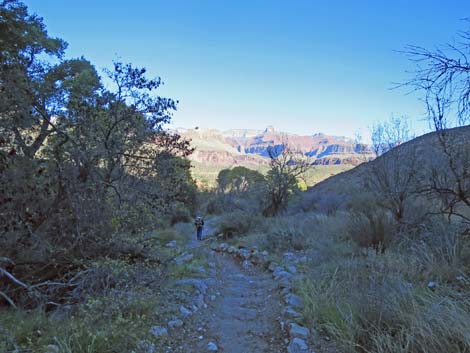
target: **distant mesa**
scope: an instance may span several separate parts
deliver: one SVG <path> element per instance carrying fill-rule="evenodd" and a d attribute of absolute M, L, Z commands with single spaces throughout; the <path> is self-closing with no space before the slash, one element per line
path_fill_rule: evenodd
<path fill-rule="evenodd" d="M 274 126 L 270 125 L 269 127 L 268 125 L 264 132 L 267 133 L 274 133 L 275 129 L 274 130 Z"/>
<path fill-rule="evenodd" d="M 331 136 L 320 133 L 304 136 L 276 131 L 273 126 L 267 126 L 265 130 L 237 129 L 223 131 L 198 127 L 191 129 L 180 129 L 176 130 L 184 137 L 190 139 L 193 146 L 197 149 L 190 158 L 196 162 L 217 166 L 224 166 L 243 165 L 249 167 L 256 167 L 270 164 L 268 150 L 273 147 L 280 153 L 286 142 L 294 149 L 311 158 L 314 165 L 339 165 L 344 164 L 354 166 L 374 158 L 374 154 L 369 146 L 364 144 L 359 144 L 345 137 Z"/>

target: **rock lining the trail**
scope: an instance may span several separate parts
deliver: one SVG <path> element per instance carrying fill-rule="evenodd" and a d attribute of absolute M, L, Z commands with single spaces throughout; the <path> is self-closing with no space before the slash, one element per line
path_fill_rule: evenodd
<path fill-rule="evenodd" d="M 249 249 L 245 247 L 236 249 L 234 246 L 229 246 L 225 243 L 213 244 L 211 248 L 217 252 L 226 253 L 236 257 L 242 261 L 242 267 L 247 268 L 251 265 L 261 266 L 273 273 L 272 274 L 273 278 L 277 281 L 280 292 L 285 304 L 285 308 L 282 312 L 283 317 L 280 321 L 281 330 L 290 338 L 286 340 L 288 353 L 315 353 L 309 347 L 307 340 L 311 337 L 309 329 L 303 326 L 298 323 L 302 316 L 296 309 L 303 309 L 303 302 L 301 298 L 292 292 L 292 281 L 303 278 L 303 275 L 297 273 L 297 269 L 294 264 L 305 263 L 308 259 L 303 255 L 300 259 L 293 253 L 287 252 L 283 254 L 283 259 L 287 266 L 281 266 L 273 262 L 268 262 L 268 251 L 259 252 L 257 248 Z"/>
<path fill-rule="evenodd" d="M 306 261 L 306 259 L 297 257 L 294 253 L 285 253 L 283 257 L 286 267 L 269 261 L 269 252 L 257 250 L 259 248 L 237 247 L 223 243 L 211 243 L 209 254 L 211 258 L 216 253 L 226 254 L 239 261 L 239 266 L 246 270 L 252 270 L 256 267 L 261 267 L 264 271 L 269 270 L 274 281 L 272 290 L 276 290 L 276 284 L 282 299 L 279 303 L 276 295 L 276 305 L 281 304 L 281 310 L 277 315 L 282 315 L 268 322 L 274 323 L 278 320 L 281 331 L 284 335 L 284 349 L 289 353 L 315 353 L 309 349 L 308 340 L 312 338 L 311 330 L 299 324 L 302 314 L 297 310 L 303 308 L 302 299 L 292 292 L 292 282 L 302 277 L 298 272 L 295 265 Z M 156 331 L 168 336 L 168 331 L 174 332 L 188 332 L 194 319 L 192 315 L 200 309 L 209 307 L 206 303 L 213 302 L 220 306 L 221 304 L 216 300 L 220 293 L 213 293 L 213 286 L 217 285 L 215 278 L 216 264 L 213 260 L 209 262 L 209 278 L 202 279 L 188 278 L 176 281 L 175 286 L 188 286 L 194 289 L 195 293 L 189 304 L 181 305 L 179 309 L 179 314 L 166 323 L 166 327 L 155 326 L 151 329 L 160 328 Z M 256 319 L 260 313 L 259 309 L 250 310 L 251 304 L 247 301 L 246 308 L 242 301 L 240 317 L 236 318 L 235 312 L 230 315 L 241 322 L 249 322 Z M 205 346 L 199 346 L 202 351 L 224 351 L 224 346 L 220 347 L 220 336 L 207 337 L 204 333 L 200 341 L 212 338 Z M 185 252 L 173 260 L 180 265 L 190 262 L 194 257 L 190 252 Z M 233 337 L 228 339 L 228 342 L 235 342 Z M 281 339 L 277 344 L 283 344 Z M 150 346 L 149 352 L 153 351 Z M 258 336 L 254 335 L 253 339 Z"/>

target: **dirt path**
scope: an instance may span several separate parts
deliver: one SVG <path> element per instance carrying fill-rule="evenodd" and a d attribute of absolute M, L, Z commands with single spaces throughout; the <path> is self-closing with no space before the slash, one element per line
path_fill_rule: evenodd
<path fill-rule="evenodd" d="M 208 247 L 205 251 L 209 259 L 209 263 L 211 268 L 208 283 L 210 281 L 207 308 L 202 309 L 195 313 L 187 320 L 172 348 L 173 352 L 209 352 L 210 342 L 217 346 L 217 352 L 236 353 L 284 352 L 283 337 L 280 330 L 279 320 L 281 309 L 280 300 L 276 284 L 269 275 L 253 268 L 247 270 L 242 268 L 231 256 L 212 252 Z M 199 242 L 191 240 L 188 247 L 198 247 L 206 242 Z"/>

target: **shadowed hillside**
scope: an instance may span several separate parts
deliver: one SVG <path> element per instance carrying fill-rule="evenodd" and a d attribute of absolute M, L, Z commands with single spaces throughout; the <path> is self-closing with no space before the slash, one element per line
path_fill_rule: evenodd
<path fill-rule="evenodd" d="M 388 152 L 374 160 L 368 162 L 351 169 L 328 178 L 310 188 L 307 193 L 310 195 L 317 195 L 321 194 L 326 197 L 328 195 L 334 196 L 339 194 L 344 195 L 351 195 L 362 190 L 367 185 L 367 181 L 377 168 L 382 167 L 385 163 L 389 167 L 399 165 L 409 169 L 411 166 L 421 172 L 426 170 L 425 166 L 436 160 L 441 152 L 439 140 L 437 132 L 432 132 L 427 134 L 420 136 L 397 147 L 394 153 Z M 456 144 L 470 144 L 470 126 L 466 126 L 448 130 L 448 137 Z M 443 163 L 441 168 L 445 169 L 446 167 Z"/>

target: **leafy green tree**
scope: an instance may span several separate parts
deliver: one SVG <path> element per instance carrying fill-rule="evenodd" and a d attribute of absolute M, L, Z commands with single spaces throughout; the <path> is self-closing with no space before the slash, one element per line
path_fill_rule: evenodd
<path fill-rule="evenodd" d="M 105 88 L 94 66 L 84 58 L 63 59 L 66 43 L 60 39 L 50 37 L 41 18 L 28 13 L 26 6 L 17 0 L 3 0 L 0 9 L 0 223 L 0 244 L 9 263 L 17 264 L 10 271 L 11 278 L 19 277 L 25 283 L 51 279 L 57 281 L 69 276 L 69 271 L 81 265 L 83 260 L 103 256 L 121 256 L 111 250 L 113 233 L 134 232 L 152 228 L 177 206 L 194 207 L 196 190 L 190 174 L 190 165 L 186 158 L 193 151 L 188 142 L 177 135 L 164 130 L 177 106 L 176 100 L 159 96 L 157 92 L 162 83 L 160 78 L 147 78 L 145 69 L 118 62 L 106 73 L 112 82 L 111 88 Z M 0 295 L 13 304 L 22 293 L 32 299 L 14 280 Z M 42 296 L 35 295 L 33 300 L 48 298 L 47 285 Z"/>
<path fill-rule="evenodd" d="M 251 192 L 255 190 L 263 187 L 265 181 L 263 175 L 257 171 L 242 166 L 238 166 L 231 169 L 225 169 L 220 171 L 217 178 L 217 183 L 219 191 L 223 193 L 231 192 L 238 193 L 242 193 Z"/>

